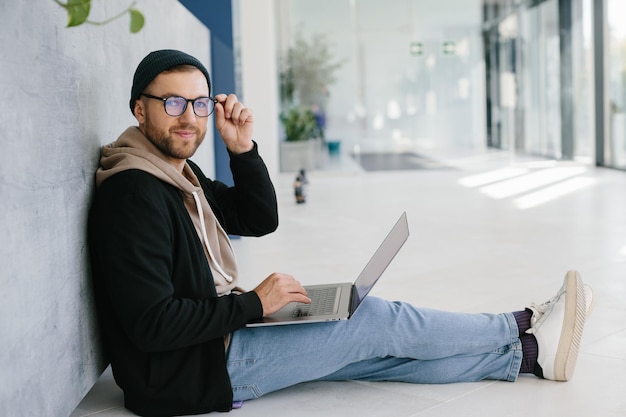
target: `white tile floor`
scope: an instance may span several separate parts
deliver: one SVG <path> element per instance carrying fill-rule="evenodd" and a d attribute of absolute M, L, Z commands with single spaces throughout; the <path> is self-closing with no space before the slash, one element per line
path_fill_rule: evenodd
<path fill-rule="evenodd" d="M 295 205 L 291 188 L 292 174 L 282 174 L 275 180 L 280 203 L 281 225 L 275 234 L 259 239 L 245 238 L 233 242 L 241 267 L 243 285 L 250 288 L 273 271 L 290 272 L 307 284 L 354 278 L 400 212 L 407 211 L 412 236 L 374 290 L 374 294 L 391 299 L 399 299 L 430 307 L 469 312 L 498 312 L 519 309 L 533 301 L 542 302 L 554 295 L 567 269 L 578 269 L 585 281 L 594 287 L 597 302 L 585 333 L 574 380 L 562 384 L 523 376 L 517 383 L 489 382 L 442 385 L 342 382 L 304 384 L 245 403 L 244 407 L 231 413 L 236 416 L 396 416 L 552 416 L 556 415 L 605 417 L 626 416 L 626 201 L 626 173 L 566 163 L 550 164 L 510 158 L 506 153 L 489 152 L 481 155 L 439 158 L 451 169 L 365 173 L 344 157 L 327 170 L 309 173 L 308 200 L 305 205 Z M 95 416 L 106 417 L 133 415 L 122 407 L 122 397 L 108 370 L 70 417 Z M 517 179 L 494 179 L 513 174 Z"/>

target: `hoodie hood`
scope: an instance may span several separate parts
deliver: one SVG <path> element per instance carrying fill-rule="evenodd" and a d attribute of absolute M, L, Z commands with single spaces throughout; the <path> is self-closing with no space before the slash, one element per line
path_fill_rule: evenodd
<path fill-rule="evenodd" d="M 150 174 L 162 181 L 175 187 L 180 191 L 186 208 L 191 218 L 199 238 L 203 245 L 206 257 L 212 272 L 218 294 L 223 295 L 227 294 L 236 287 L 237 279 L 237 270 L 235 256 L 229 238 L 217 220 L 205 196 L 198 179 L 189 165 L 185 164 L 182 174 L 173 166 L 169 163 L 167 157 L 136 127 L 130 127 L 114 142 L 102 147 L 100 165 L 96 172 L 96 186 L 99 187 L 108 178 L 118 173 L 128 170 L 141 170 Z"/>

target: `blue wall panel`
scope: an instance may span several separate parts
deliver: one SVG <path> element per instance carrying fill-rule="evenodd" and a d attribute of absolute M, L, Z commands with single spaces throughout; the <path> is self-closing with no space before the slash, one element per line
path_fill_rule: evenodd
<path fill-rule="evenodd" d="M 228 0 L 211 1 L 193 0 L 180 0 L 180 3 L 196 16 L 202 23 L 208 27 L 211 33 L 211 56 L 212 68 L 210 69 L 212 81 L 212 89 L 211 94 L 222 93 L 230 94 L 236 92 L 235 77 L 235 66 L 233 40 L 233 21 L 232 2 Z M 214 143 L 216 179 L 232 186 L 233 181 L 229 166 L 229 158 L 228 153 L 219 133 L 214 126 Z"/>

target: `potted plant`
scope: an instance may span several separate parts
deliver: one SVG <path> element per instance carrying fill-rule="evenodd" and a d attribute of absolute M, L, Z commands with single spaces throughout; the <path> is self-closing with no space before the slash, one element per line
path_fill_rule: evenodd
<path fill-rule="evenodd" d="M 325 145 L 324 140 L 325 117 L 324 108 L 329 95 L 329 87 L 335 80 L 334 73 L 341 67 L 342 62 L 334 61 L 326 38 L 321 35 L 314 35 L 308 40 L 298 33 L 292 46 L 287 50 L 280 74 L 281 99 L 282 109 L 280 120 L 284 128 L 285 140 L 281 142 L 281 170 L 288 171 L 318 168 L 322 165 L 324 157 L 322 150 Z"/>
<path fill-rule="evenodd" d="M 310 109 L 300 106 L 296 106 L 285 111 L 281 114 L 280 119 L 283 125 L 285 132 L 285 141 L 281 142 L 280 156 L 281 160 L 281 169 L 284 171 L 296 171 L 302 169 L 308 170 L 320 167 L 322 162 L 321 147 L 321 133 L 314 114 Z"/>
<path fill-rule="evenodd" d="M 315 117 L 315 114 L 310 109 L 298 106 L 300 107 L 293 107 L 281 114 L 280 118 L 285 130 L 285 139 L 290 142 L 303 141 L 318 137 L 321 135 L 320 129 Z"/>

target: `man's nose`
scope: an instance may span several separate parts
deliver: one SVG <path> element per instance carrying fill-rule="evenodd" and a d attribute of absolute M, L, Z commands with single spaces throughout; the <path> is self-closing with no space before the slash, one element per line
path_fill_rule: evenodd
<path fill-rule="evenodd" d="M 188 122 L 193 121 L 195 122 L 196 118 L 196 116 L 193 109 L 193 104 L 189 102 L 185 110 L 179 117 L 181 120 L 186 121 Z"/>

